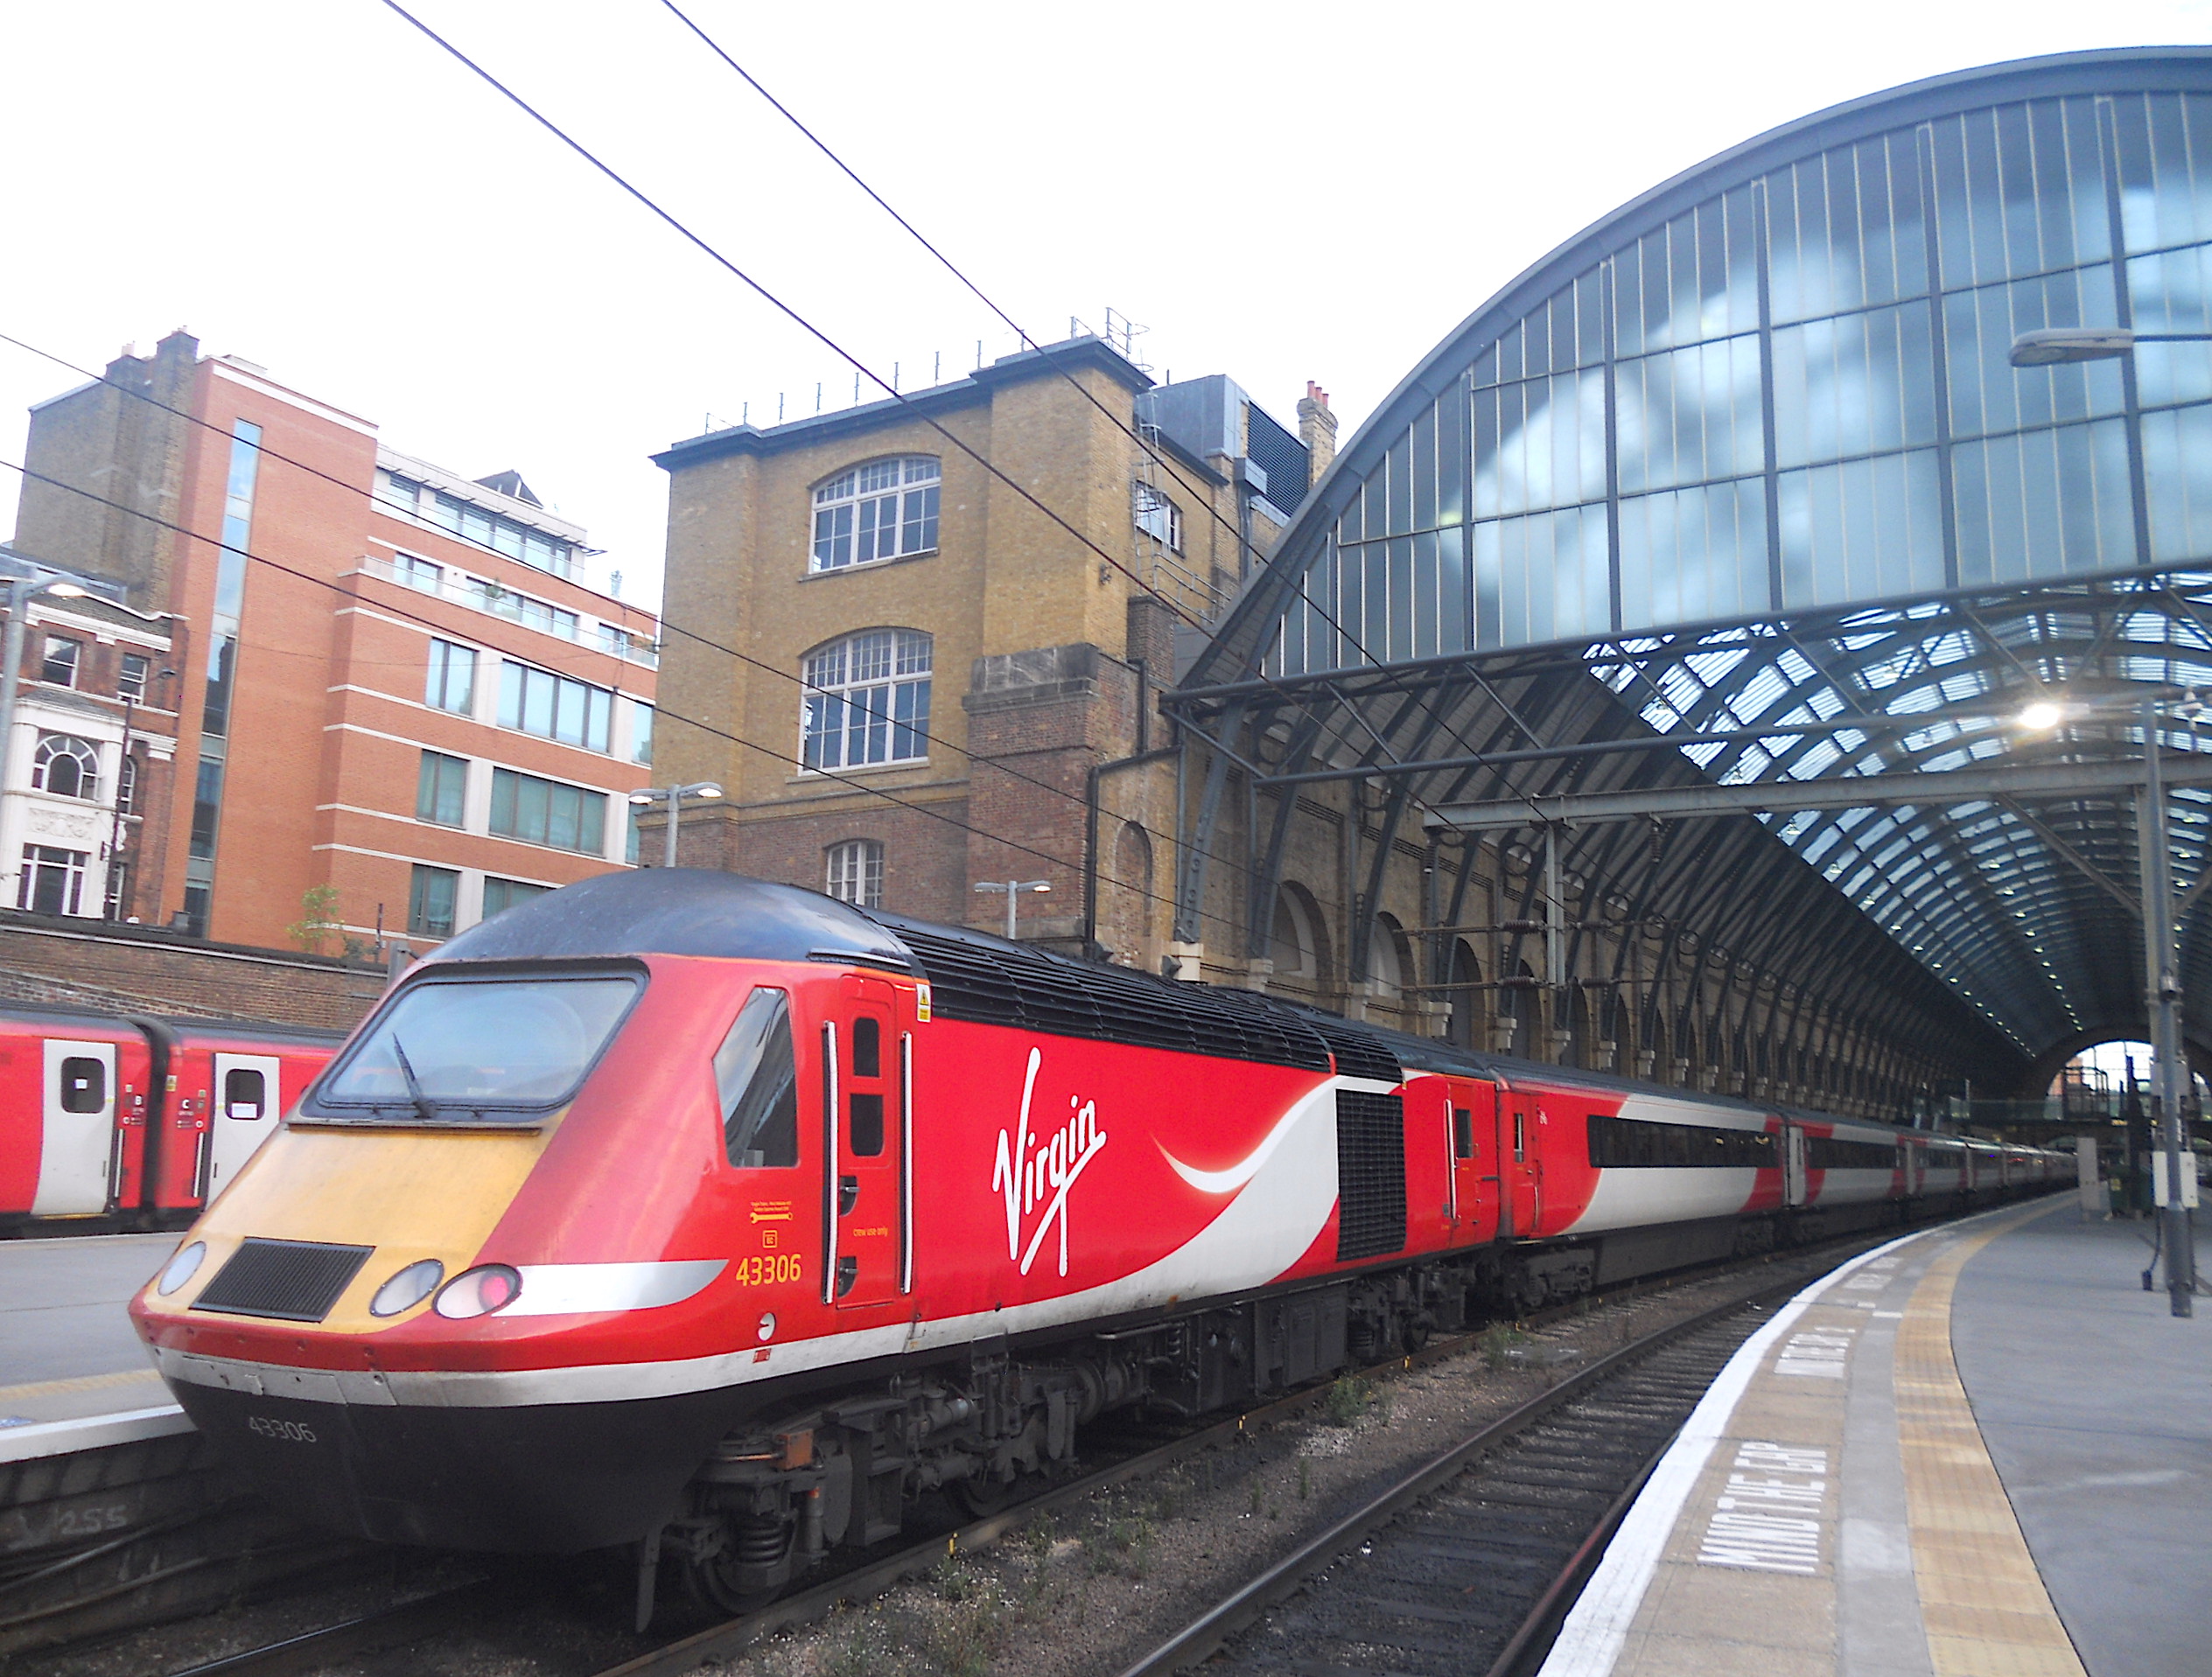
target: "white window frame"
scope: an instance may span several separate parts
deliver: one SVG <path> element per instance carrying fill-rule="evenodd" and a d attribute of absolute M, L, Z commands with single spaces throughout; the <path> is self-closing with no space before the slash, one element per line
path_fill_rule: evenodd
<path fill-rule="evenodd" d="M 39 681 L 43 684 L 74 689 L 77 688 L 83 676 L 85 642 L 75 637 L 48 632 L 41 646 Z M 68 680 L 59 682 L 46 672 L 53 658 L 57 648 L 67 648 Z"/>
<path fill-rule="evenodd" d="M 881 908 L 886 849 L 880 841 L 857 838 L 829 847 L 825 854 L 825 891 L 830 897 L 864 909 Z"/>
<path fill-rule="evenodd" d="M 75 736 L 44 730 L 38 734 L 32 760 L 32 782 L 33 788 L 58 797 L 70 797 L 97 803 L 101 781 L 98 749 L 92 742 Z M 80 764 L 79 792 L 70 793 L 57 792 L 49 784 L 51 768 L 55 758 L 65 754 Z"/>
<path fill-rule="evenodd" d="M 1184 550 L 1182 511 L 1172 500 L 1151 485 L 1138 480 L 1133 486 L 1133 518 L 1138 529 L 1179 554 Z"/>
<path fill-rule="evenodd" d="M 902 456 L 861 463 L 816 486 L 812 493 L 813 515 L 808 572 L 820 574 L 933 552 L 939 546 L 942 474 L 940 459 L 932 456 Z"/>
<path fill-rule="evenodd" d="M 806 772 L 831 772 L 895 764 L 927 763 L 934 639 L 923 631 L 883 627 L 856 632 L 816 648 L 802 661 L 800 768 Z"/>

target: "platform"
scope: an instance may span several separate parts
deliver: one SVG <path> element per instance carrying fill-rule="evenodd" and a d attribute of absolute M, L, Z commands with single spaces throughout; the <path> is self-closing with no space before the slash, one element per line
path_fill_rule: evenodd
<path fill-rule="evenodd" d="M 2212 1512 L 2212 1297 L 2190 1321 L 2172 1318 L 2165 1293 L 2141 1290 L 2147 1224 L 2085 1219 L 2072 1195 L 2004 1209 L 1906 1237 L 1844 1267 L 1782 1308 L 1732 1361 L 1648 1481 L 1558 1637 L 1543 1677 L 2159 1677 L 2212 1669 L 2212 1592 L 2204 1589 Z"/>
<path fill-rule="evenodd" d="M 177 1246 L 175 1234 L 105 1235 L 0 1241 L 0 1464 L 188 1430 L 124 1313 L 129 1298 Z"/>

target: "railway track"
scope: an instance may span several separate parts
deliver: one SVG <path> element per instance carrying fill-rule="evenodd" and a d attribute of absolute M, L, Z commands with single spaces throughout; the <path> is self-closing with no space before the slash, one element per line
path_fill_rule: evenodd
<path fill-rule="evenodd" d="M 1886 1232 L 1847 1238 L 1773 1260 L 1711 1266 L 1612 1294 L 1619 1299 L 1743 1272 L 1788 1275 L 1628 1345 L 1563 1380 L 1369 1498 L 1133 1664 L 1125 1677 L 1168 1673 L 1221 1653 L 1221 1672 L 1297 1673 L 1382 1667 L 1406 1673 L 1487 1671 L 1503 1677 L 1541 1652 L 1648 1470 L 1734 1350 L 1764 1319 L 1764 1306 L 1891 1235 Z M 1010 1508 L 875 1556 L 757 1611 L 662 1643 L 609 1636 L 538 1667 L 578 1677 L 670 1677 L 738 1656 L 778 1633 L 809 1625 L 1077 1502 L 1161 1471 L 1326 1401 L 1326 1384 L 1195 1429 L 1063 1482 Z M 172 1677 L 302 1677 L 337 1667 L 405 1670 L 404 1650 L 509 1615 L 528 1618 L 534 1592 L 486 1577 L 198 1665 L 172 1668 Z M 1469 1353 L 1481 1336 L 1470 1332 L 1365 1371 L 1377 1378 Z M 1583 1307 L 1571 1303 L 1526 1318 L 1523 1327 L 1562 1320 Z"/>

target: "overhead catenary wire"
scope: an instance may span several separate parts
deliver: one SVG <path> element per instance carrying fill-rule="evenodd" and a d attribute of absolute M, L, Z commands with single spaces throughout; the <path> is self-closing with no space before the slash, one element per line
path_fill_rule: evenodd
<path fill-rule="evenodd" d="M 890 397 L 1011 492 L 1188 625 L 1203 632 L 1207 625 L 1153 587 L 1130 566 L 1082 531 L 931 414 L 925 411 L 833 337 L 562 127 L 474 59 L 395 0 L 381 0 L 383 4 L 515 107 L 673 231 Z M 1371 661 L 1381 662 L 1334 618 L 1315 604 L 1315 613 Z M 1440 727 L 1479 758 L 1481 755 L 1424 699 L 1420 702 Z M 1408 792 L 1411 801 L 1432 815 L 1441 814 L 1418 793 Z M 1355 715 L 1371 735 L 1374 729 Z"/>
<path fill-rule="evenodd" d="M 152 514 L 29 468 L 22 463 L 0 457 L 0 469 L 146 521 L 189 539 L 241 553 L 248 562 L 326 590 L 357 604 L 372 604 L 330 578 L 320 577 Z M 1071 866 L 1067 860 L 1001 835 L 987 833 L 934 807 L 929 801 L 901 797 L 897 793 L 834 770 L 817 769 L 811 772 L 1011 850 L 1054 866 Z M 784 764 L 792 761 L 789 753 L 694 718 L 655 706 L 657 712 L 675 721 Z M 1100 868 L 1101 881 L 1136 892 L 1150 902 L 1172 905 L 1172 899 L 1150 888 L 1107 874 Z M 401 606 L 377 601 L 371 609 L 390 612 L 429 630 L 443 632 L 447 626 Z M 1201 910 L 1202 917 L 1231 926 L 1236 924 L 1225 916 Z"/>
<path fill-rule="evenodd" d="M 223 426 L 142 391 L 108 381 L 101 374 L 3 331 L 0 340 L 228 440 L 231 433 Z M 1088 812 L 1088 799 L 1012 766 L 1004 757 L 979 753 L 925 729 L 910 730 L 934 746 L 941 745 L 972 764 L 986 765 L 1012 779 Z M 701 646 L 796 686 L 805 694 L 826 694 L 832 691 L 784 667 L 769 662 L 655 615 L 664 637 L 671 632 Z M 304 472 L 352 493 L 361 493 L 361 485 L 264 444 L 256 444 L 257 455 Z M 1248 879 L 1255 870 L 1238 857 L 1214 857 Z M 655 709 L 681 723 L 688 720 L 660 706 L 656 698 Z"/>

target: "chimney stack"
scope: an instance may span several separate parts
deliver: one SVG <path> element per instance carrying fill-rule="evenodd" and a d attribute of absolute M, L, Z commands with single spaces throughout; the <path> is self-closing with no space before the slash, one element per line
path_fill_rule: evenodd
<path fill-rule="evenodd" d="M 1318 482 L 1335 456 L 1338 420 L 1330 409 L 1328 393 L 1309 379 L 1306 395 L 1296 404 L 1301 439 L 1308 451 L 1308 487 Z"/>

